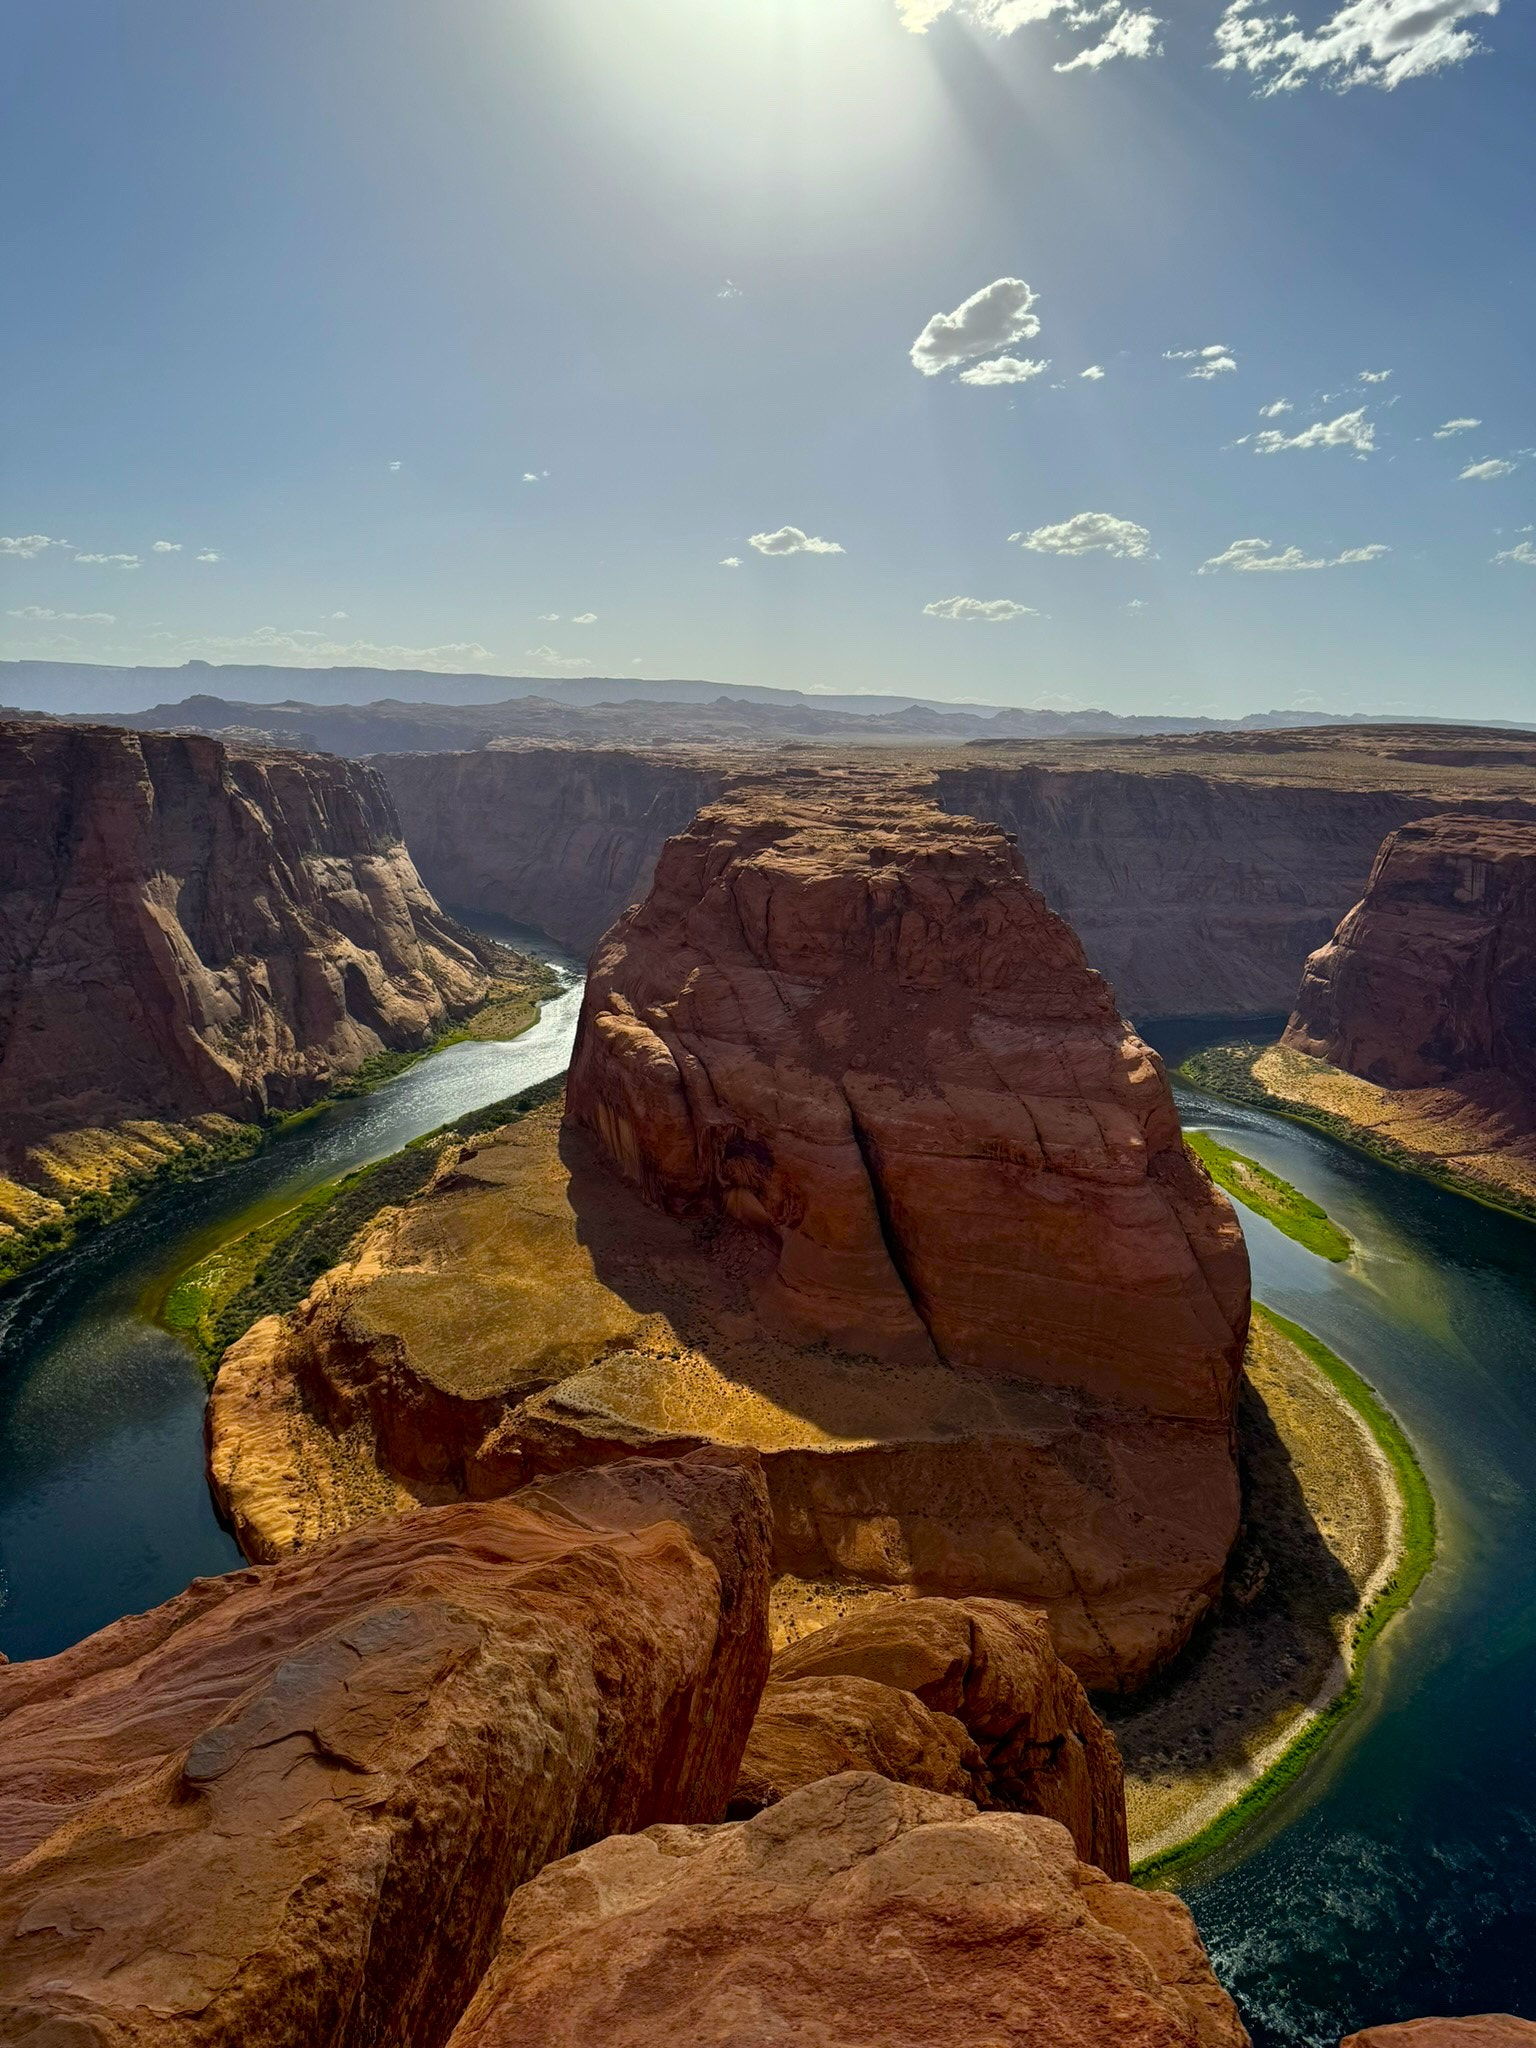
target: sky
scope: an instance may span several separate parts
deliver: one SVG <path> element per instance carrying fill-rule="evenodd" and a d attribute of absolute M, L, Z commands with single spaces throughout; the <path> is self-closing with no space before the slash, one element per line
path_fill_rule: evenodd
<path fill-rule="evenodd" d="M 1528 0 L 1301 0 L 1295 16 L 1259 0 L 421 0 L 10 0 L 0 32 L 6 319 L 0 326 L 0 653 L 66 661 L 339 663 L 514 674 L 671 676 L 1047 706 L 1230 715 L 1274 707 L 1536 720 L 1536 266 L 1532 262 L 1536 11 Z"/>

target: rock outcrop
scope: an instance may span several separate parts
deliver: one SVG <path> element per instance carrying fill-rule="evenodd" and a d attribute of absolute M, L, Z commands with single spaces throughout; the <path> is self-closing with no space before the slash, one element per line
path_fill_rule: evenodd
<path fill-rule="evenodd" d="M 532 926 L 584 954 L 624 909 L 645 893 L 662 844 L 721 792 L 730 764 L 720 754 L 531 745 L 487 752 L 379 755 L 376 764 L 391 792 L 412 857 L 439 900 L 462 909 L 489 912 Z"/>
<path fill-rule="evenodd" d="M 1077 1678 L 1059 1661 L 1044 1613 L 1001 1601 L 918 1599 L 880 1604 L 793 1642 L 778 1653 L 755 1720 L 730 1812 L 744 1818 L 804 1785 L 842 1769 L 866 1768 L 899 1782 L 971 1797 L 979 1806 L 1042 1814 L 1066 1825 L 1080 1857 L 1118 1880 L 1129 1876 L 1123 1773 L 1114 1742 L 1092 1709 Z"/>
<path fill-rule="evenodd" d="M 722 1814 L 767 1665 L 768 1511 L 754 1462 L 716 1453 L 669 1465 L 635 1463 L 551 1483 L 501 1503 L 450 1507 L 372 1523 L 324 1549 L 278 1567 L 200 1581 L 165 1607 L 120 1622 L 52 1659 L 0 1668 L 0 2036 L 20 2048 L 96 2043 L 115 2048 L 438 2048 L 485 1970 L 508 1896 L 547 1862 L 596 1839 L 666 1821 L 711 1822 Z"/>
<path fill-rule="evenodd" d="M 781 1574 L 952 1596 L 990 1594 L 1045 1606 L 1064 1656 L 1088 1684 L 1133 1687 L 1176 1652 L 1217 1595 L 1239 1516 L 1232 1420 L 1248 1307 L 1246 1254 L 1230 1208 L 1185 1151 L 1162 1067 L 1125 1025 L 1067 929 L 1034 896 L 1001 834 L 942 816 L 901 790 L 844 776 L 745 791 L 670 844 L 648 904 L 614 929 L 593 970 L 562 1133 L 546 1113 L 456 1151 L 421 1198 L 381 1220 L 287 1322 L 258 1324 L 225 1358 L 209 1414 L 214 1487 L 250 1555 L 277 1556 L 382 1505 L 354 1465 L 359 1444 L 395 1500 L 501 1493 L 542 1471 L 713 1441 L 755 1446 L 766 1460 Z"/>
<path fill-rule="evenodd" d="M 1536 2023 L 1503 2013 L 1455 2018 L 1427 2018 L 1369 2028 L 1346 2037 L 1339 2048 L 1536 2048 Z"/>
<path fill-rule="evenodd" d="M 1493 1086 L 1525 1102 L 1527 1121 L 1536 1122 L 1536 823 L 1447 815 L 1404 826 L 1387 837 L 1377 856 L 1363 900 L 1343 919 L 1333 937 L 1308 959 L 1284 1043 L 1384 1087 L 1403 1090 L 1452 1085 L 1473 1092 Z"/>
<path fill-rule="evenodd" d="M 0 1167 L 27 1180 L 26 1153 L 62 1133 L 143 1119 L 244 1118 L 305 1103 L 381 1048 L 413 1048 L 486 992 L 488 953 L 440 912 L 416 875 L 380 777 L 359 764 L 281 754 L 241 755 L 206 737 L 92 727 L 5 725 L 0 730 Z"/>
<path fill-rule="evenodd" d="M 1004 2048 L 1246 2048 L 1248 2035 L 1212 1973 L 1187 1909 L 1172 1895 L 1137 1891 L 1080 1862 L 1064 1827 L 1037 1816 L 977 1812 L 971 1803 L 856 1772 L 819 1780 L 748 1821 L 713 1829 L 662 1826 L 604 1842 L 548 1868 L 513 1897 L 490 1970 L 452 2037 L 452 2048 L 652 2048 L 684 2040 L 694 2048 L 735 2048 L 766 2041 L 859 2043 L 904 2048 L 975 2039 Z"/>
<path fill-rule="evenodd" d="M 790 1336 L 891 1360 L 1018 1376 L 1160 1416 L 1228 1428 L 1249 1314 L 1247 1254 L 1230 1207 L 1187 1153 L 1161 1064 L 1123 1022 L 1072 932 L 1028 885 L 1012 844 L 993 828 L 951 819 L 874 774 L 743 782 L 665 847 L 649 897 L 611 931 L 593 958 L 567 1091 L 568 1113 L 658 1208 L 757 1227 L 772 1248 L 772 1276 L 758 1294 L 763 1316 Z"/>

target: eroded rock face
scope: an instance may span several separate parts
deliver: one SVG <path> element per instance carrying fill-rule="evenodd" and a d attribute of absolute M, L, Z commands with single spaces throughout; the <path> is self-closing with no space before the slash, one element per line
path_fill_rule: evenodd
<path fill-rule="evenodd" d="M 1058 1658 L 1045 1614 L 1003 1601 L 927 1599 L 866 1606 L 853 1616 L 796 1641 L 778 1652 L 744 1757 L 731 1814 L 748 1814 L 838 1769 L 865 1767 L 897 1781 L 972 1797 L 979 1805 L 1043 1814 L 1067 1826 L 1080 1857 L 1117 1879 L 1129 1877 L 1123 1773 L 1114 1742 L 1090 1706 L 1078 1679 Z"/>
<path fill-rule="evenodd" d="M 1536 2023 L 1503 2013 L 1456 2018 L 1428 2018 L 1364 2029 L 1345 2038 L 1339 2048 L 1531 2048 L 1536 2042 Z"/>
<path fill-rule="evenodd" d="M 939 1361 L 971 1372 L 1012 1374 L 1226 1432 L 1232 1414 L 1248 1314 L 1248 1264 L 1231 1208 L 1187 1154 L 1161 1063 L 1124 1023 L 1071 931 L 1028 886 L 1012 845 L 995 829 L 942 816 L 927 802 L 874 773 L 743 783 L 664 848 L 650 896 L 616 926 L 594 955 L 568 1087 L 568 1117 L 595 1134 L 617 1167 L 661 1209 L 757 1224 L 776 1248 L 760 1311 L 787 1334 L 898 1362 Z"/>
<path fill-rule="evenodd" d="M 209 738 L 102 728 L 6 724 L 0 732 L 0 1164 L 23 1175 L 26 1150 L 60 1132 L 141 1118 L 184 1119 L 215 1112 L 243 1118 L 305 1102 L 378 1050 L 422 1045 L 451 1012 L 471 1006 L 489 984 L 477 942 L 445 918 L 417 878 L 382 781 L 360 764 L 291 754 L 242 755 Z"/>
<path fill-rule="evenodd" d="M 818 1780 L 748 1821 L 717 1829 L 662 1827 L 607 1841 L 549 1868 L 513 1897 L 491 1967 L 452 2039 L 453 2048 L 651 2047 L 678 2041 L 713 2048 L 770 2040 L 848 2042 L 903 2048 L 979 2038 L 1020 2048 L 1080 2048 L 1085 2041 L 1125 2048 L 1245 2048 L 1248 2036 L 1210 1969 L 1187 1909 L 1169 1894 L 1136 1892 L 1079 1861 L 1065 1828 L 1037 1816 L 977 1812 L 971 1803 L 855 1772 Z"/>
<path fill-rule="evenodd" d="M 1410 1090 L 1448 1086 L 1475 1092 L 1501 1086 L 1524 1102 L 1527 1128 L 1536 1123 L 1536 823 L 1447 815 L 1406 825 L 1385 838 L 1363 899 L 1307 963 L 1284 1044 L 1387 1088 Z"/>
<path fill-rule="evenodd" d="M 673 1464 L 639 1462 L 555 1481 L 496 1504 L 454 1506 L 376 1522 L 276 1568 L 201 1581 L 163 1608 L 121 1621 L 55 1658 L 0 1668 L 0 2033 L 7 2043 L 112 2048 L 437 2048 L 484 1971 L 509 1893 L 548 1861 L 598 1837 L 667 1820 L 709 1822 L 723 1813 L 767 1663 L 768 1514 L 756 1461 L 714 1452 Z"/>

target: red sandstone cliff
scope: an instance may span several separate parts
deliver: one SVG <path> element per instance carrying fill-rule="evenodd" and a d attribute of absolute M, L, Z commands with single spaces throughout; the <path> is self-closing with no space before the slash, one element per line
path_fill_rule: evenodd
<path fill-rule="evenodd" d="M 776 1249 L 761 1311 L 794 1337 L 886 1358 L 1021 1376 L 1103 1401 L 1213 1426 L 1221 1457 L 1230 1458 L 1230 1428 L 1248 1316 L 1247 1254 L 1229 1205 L 1187 1155 L 1162 1065 L 1122 1022 L 1072 932 L 1027 884 L 1012 845 L 993 828 L 950 818 L 877 774 L 738 781 L 729 797 L 664 848 L 649 898 L 616 926 L 594 956 L 568 1087 L 568 1111 L 655 1204 L 674 1213 L 715 1214 L 758 1225 Z"/>
<path fill-rule="evenodd" d="M 1378 853 L 1363 900 L 1343 919 L 1333 937 L 1308 960 L 1284 1044 L 1385 1087 L 1403 1091 L 1450 1086 L 1473 1093 L 1499 1091 L 1521 1106 L 1526 1127 L 1536 1123 L 1536 823 L 1447 814 L 1406 825 L 1388 836 Z"/>
<path fill-rule="evenodd" d="M 442 915 L 415 873 L 383 782 L 359 763 L 282 754 L 242 755 L 209 738 L 92 727 L 5 725 L 0 742 L 0 1161 L 15 1170 L 28 1146 L 62 1131 L 138 1117 L 178 1119 L 213 1111 L 243 1117 L 303 1103 L 379 1049 L 419 1046 L 446 1018 L 483 995 L 488 977 L 478 943 Z"/>

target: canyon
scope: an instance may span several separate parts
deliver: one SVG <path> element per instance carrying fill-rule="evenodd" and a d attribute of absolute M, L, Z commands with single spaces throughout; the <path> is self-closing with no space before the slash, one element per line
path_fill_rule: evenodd
<path fill-rule="evenodd" d="M 752 756 L 736 748 L 506 745 L 484 752 L 377 756 L 424 878 L 443 902 L 527 922 L 584 951 L 646 889 L 662 844 L 739 775 L 863 761 L 927 794 L 942 810 L 984 819 L 1016 834 L 1027 872 L 1053 909 L 1068 919 L 1129 1016 L 1286 1014 L 1305 961 L 1362 895 L 1382 838 L 1401 824 L 1454 807 L 1485 816 L 1536 819 L 1536 755 L 1526 734 L 1413 726 L 1373 726 L 1108 737 L 1067 737 L 883 750 L 813 746 Z"/>
<path fill-rule="evenodd" d="M 488 992 L 492 952 L 441 912 L 415 873 L 383 781 L 367 767 L 328 758 L 234 751 L 211 739 L 84 726 L 0 725 L 0 1161 L 6 1229 L 33 1227 L 74 1199 L 269 1112 L 303 1106 L 380 1051 L 420 1047 Z"/>
<path fill-rule="evenodd" d="M 784 1600 L 821 1582 L 1033 1599 L 1047 1608 L 1066 1660 L 1095 1686 L 1136 1686 L 1172 1656 L 1217 1597 L 1239 1519 L 1233 1417 L 1248 1317 L 1247 1256 L 1230 1206 L 1184 1149 L 1162 1065 L 1123 1023 L 1072 934 L 1029 888 L 1004 834 L 942 813 L 898 783 L 850 770 L 742 783 L 668 844 L 648 898 L 599 948 L 588 984 L 562 1124 L 554 1107 L 447 1153 L 424 1194 L 378 1221 L 290 1317 L 262 1321 L 225 1355 L 209 1410 L 214 1487 L 249 1555 L 276 1557 L 384 1507 L 506 1490 L 543 1471 L 711 1441 L 753 1446 L 765 1456 Z"/>

